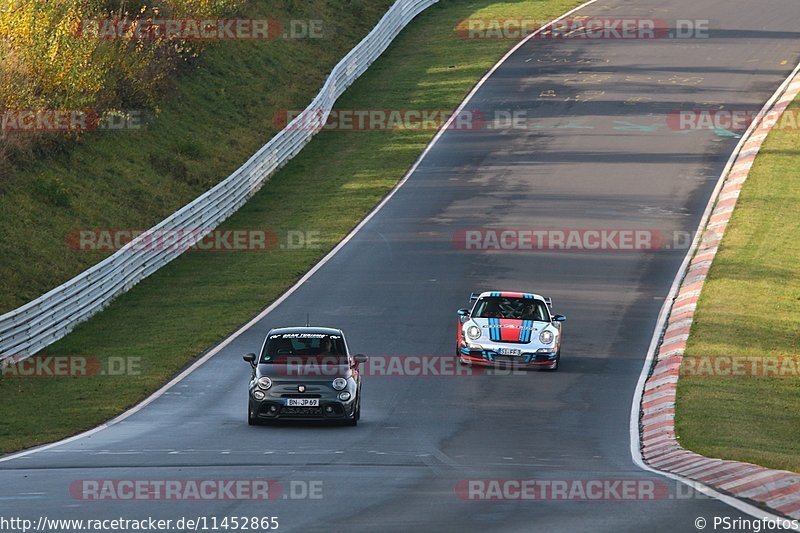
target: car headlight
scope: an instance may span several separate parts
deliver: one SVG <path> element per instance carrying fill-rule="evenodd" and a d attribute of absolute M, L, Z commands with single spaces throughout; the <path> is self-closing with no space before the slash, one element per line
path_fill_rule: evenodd
<path fill-rule="evenodd" d="M 347 380 L 343 378 L 339 377 L 339 378 L 334 379 L 332 385 L 335 390 L 343 390 L 347 385 Z"/>
<path fill-rule="evenodd" d="M 481 337 L 481 329 L 476 326 L 472 325 L 467 328 L 467 336 L 471 339 L 475 340 Z"/>
<path fill-rule="evenodd" d="M 257 400 L 263 400 L 266 396 L 265 392 L 261 390 L 256 389 L 253 393 L 253 397 Z"/>
<path fill-rule="evenodd" d="M 539 341 L 543 344 L 547 345 L 552 343 L 554 339 L 554 336 L 552 332 L 548 330 L 545 330 L 540 333 L 539 337 Z"/>
<path fill-rule="evenodd" d="M 350 400 L 351 396 L 351 394 L 349 392 L 345 391 L 343 392 L 342 392 L 338 395 L 338 399 L 342 401 L 346 401 Z"/>
<path fill-rule="evenodd" d="M 268 377 L 262 377 L 258 379 L 257 383 L 258 387 L 265 390 L 268 389 L 272 386 L 272 382 L 270 378 Z"/>

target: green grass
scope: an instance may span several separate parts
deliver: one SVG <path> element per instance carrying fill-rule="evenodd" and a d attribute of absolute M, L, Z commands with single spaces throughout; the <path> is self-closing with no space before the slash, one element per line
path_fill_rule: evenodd
<path fill-rule="evenodd" d="M 800 352 L 800 249 L 797 245 L 800 225 L 800 131 L 775 129 L 769 136 L 748 178 L 700 298 L 687 349 L 687 357 L 743 355 L 764 357 L 797 356 Z M 681 376 L 678 386 L 676 429 L 685 447 L 707 456 L 751 462 L 768 467 L 800 471 L 800 375 L 783 377 L 729 377 Z M 787 112 L 800 113 L 800 103 L 795 102 Z"/>
<path fill-rule="evenodd" d="M 0 453 L 51 441 L 98 424 L 142 399 L 209 346 L 219 341 L 281 294 L 341 239 L 389 192 L 432 138 L 434 131 L 382 131 L 378 132 L 323 132 L 317 136 L 296 159 L 279 172 L 255 197 L 224 225 L 228 228 L 268 228 L 280 232 L 289 229 L 318 231 L 322 247 L 316 250 L 224 253 L 187 253 L 128 292 L 103 312 L 45 351 L 49 354 L 72 354 L 103 357 L 141 357 L 143 372 L 140 376 L 43 379 L 10 378 L 0 381 Z M 461 39 L 453 29 L 458 21 L 471 16 L 543 18 L 557 16 L 580 2 L 576 0 L 443 0 L 425 12 L 401 35 L 386 53 L 347 93 L 337 106 L 344 109 L 454 109 L 484 73 L 512 45 L 511 41 Z M 215 135 L 189 135 L 177 130 L 181 142 L 195 142 L 210 154 L 228 157 L 233 150 L 242 162 L 249 153 Z M 177 142 L 167 136 L 168 147 L 143 147 L 166 155 L 172 153 Z M 250 88 L 243 85 L 236 95 L 252 99 L 266 98 L 265 94 L 249 94 Z M 230 66 L 230 76 L 241 76 L 239 70 L 254 67 L 238 64 Z M 214 115 L 201 101 L 194 101 L 200 115 Z M 191 166 L 186 176 L 205 175 L 198 166 Z M 245 105 L 239 118 L 243 124 L 251 118 Z M 44 403 L 49 411 L 45 422 L 40 415 Z"/>
<path fill-rule="evenodd" d="M 303 109 L 318 91 L 331 68 L 372 29 L 394 0 L 251 0 L 238 17 L 323 20 L 324 38 L 259 41 L 226 41 L 208 45 L 200 59 L 184 67 L 158 109 L 142 110 L 142 116 L 154 115 L 143 129 L 86 133 L 77 146 L 52 142 L 34 158 L 20 162 L 11 173 L 0 172 L 0 228 L 0 314 L 20 306 L 73 277 L 109 254 L 74 250 L 65 241 L 72 230 L 90 228 L 149 228 L 229 175 L 277 132 L 273 117 L 279 109 Z"/>

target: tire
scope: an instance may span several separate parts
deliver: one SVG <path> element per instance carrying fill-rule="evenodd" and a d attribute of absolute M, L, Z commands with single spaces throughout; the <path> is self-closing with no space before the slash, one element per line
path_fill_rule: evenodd
<path fill-rule="evenodd" d="M 259 421 L 254 417 L 251 414 L 248 409 L 247 421 L 248 419 L 248 425 L 251 426 L 259 425 Z"/>
<path fill-rule="evenodd" d="M 355 411 L 352 418 L 346 420 L 344 425 L 351 426 L 357 426 L 358 422 L 360 419 L 361 401 L 359 396 L 358 401 Z"/>

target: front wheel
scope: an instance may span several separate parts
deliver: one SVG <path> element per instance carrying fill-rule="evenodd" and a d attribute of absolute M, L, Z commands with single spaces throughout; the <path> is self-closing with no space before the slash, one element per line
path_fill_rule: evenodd
<path fill-rule="evenodd" d="M 249 426 L 253 426 L 258 425 L 258 421 L 255 416 L 254 418 L 248 409 L 248 415 L 247 417 Z"/>
<path fill-rule="evenodd" d="M 347 419 L 345 422 L 345 425 L 350 426 L 357 426 L 359 420 L 361 415 L 360 410 L 361 412 L 361 405 L 360 394 L 359 396 L 355 410 L 351 419 Z"/>

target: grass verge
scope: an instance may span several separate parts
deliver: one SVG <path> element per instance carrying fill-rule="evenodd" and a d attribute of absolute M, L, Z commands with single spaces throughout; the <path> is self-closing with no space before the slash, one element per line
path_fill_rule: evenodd
<path fill-rule="evenodd" d="M 795 245 L 800 231 L 800 131 L 794 129 L 776 129 L 770 133 L 749 175 L 699 300 L 678 385 L 675 428 L 683 446 L 706 456 L 756 463 L 763 466 L 800 472 L 800 302 L 800 249 Z M 752 364 L 741 360 L 743 367 L 735 371 L 727 359 L 711 359 L 731 356 L 748 356 L 758 358 L 760 369 L 766 363 L 774 365 L 770 373 L 783 373 L 782 378 L 761 371 L 751 372 Z M 787 112 L 797 114 L 800 110 L 800 102 L 796 101 Z M 686 375 L 689 368 L 697 368 L 695 375 Z M 737 375 L 707 375 L 729 373 Z"/>
<path fill-rule="evenodd" d="M 367 132 L 326 131 L 319 135 L 224 226 L 228 228 L 268 228 L 280 234 L 298 228 L 318 231 L 321 248 L 257 253 L 187 253 L 119 298 L 107 309 L 46 350 L 49 355 L 66 354 L 100 358 L 140 358 L 140 375 L 36 379 L 8 377 L 0 381 L 0 453 L 55 440 L 94 426 L 144 398 L 205 349 L 221 339 L 276 298 L 338 242 L 389 192 L 432 138 L 435 131 L 394 130 Z M 437 110 L 454 108 L 481 77 L 513 43 L 506 40 L 463 39 L 454 30 L 457 22 L 468 17 L 507 18 L 511 17 L 552 18 L 579 4 L 580 0 L 443 0 L 425 12 L 399 36 L 393 45 L 344 96 L 337 107 L 344 109 L 410 109 Z M 188 138 L 213 152 L 228 150 L 211 135 L 200 139 Z M 43 419 L 41 406 L 46 404 L 48 415 Z"/>

